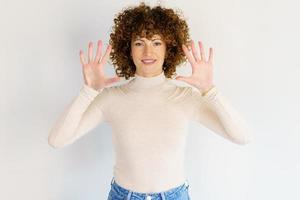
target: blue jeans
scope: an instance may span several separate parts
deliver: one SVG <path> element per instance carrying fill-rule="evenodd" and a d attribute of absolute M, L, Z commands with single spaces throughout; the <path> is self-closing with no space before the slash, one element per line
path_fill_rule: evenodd
<path fill-rule="evenodd" d="M 108 200 L 190 200 L 189 192 L 188 187 L 189 189 L 189 184 L 187 180 L 186 180 L 184 184 L 181 185 L 162 192 L 154 193 L 141 193 L 132 191 L 125 188 L 116 183 L 116 182 L 113 176 L 111 183 L 111 188 L 108 196 Z"/>

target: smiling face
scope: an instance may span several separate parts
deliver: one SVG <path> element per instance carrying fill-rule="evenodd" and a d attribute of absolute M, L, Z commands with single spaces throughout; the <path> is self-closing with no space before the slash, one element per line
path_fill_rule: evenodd
<path fill-rule="evenodd" d="M 136 67 L 136 74 L 141 75 L 139 76 L 149 77 L 153 76 L 158 75 L 162 73 L 166 50 L 166 45 L 165 43 L 162 39 L 160 35 L 156 34 L 154 34 L 150 41 L 146 38 L 143 38 L 139 37 L 132 39 L 131 44 L 131 55 L 134 63 Z"/>

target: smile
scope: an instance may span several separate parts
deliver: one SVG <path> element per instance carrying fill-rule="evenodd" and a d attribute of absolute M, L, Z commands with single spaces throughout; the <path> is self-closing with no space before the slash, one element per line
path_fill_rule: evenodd
<path fill-rule="evenodd" d="M 145 64 L 152 64 L 157 60 L 153 59 L 145 59 L 141 61 Z"/>

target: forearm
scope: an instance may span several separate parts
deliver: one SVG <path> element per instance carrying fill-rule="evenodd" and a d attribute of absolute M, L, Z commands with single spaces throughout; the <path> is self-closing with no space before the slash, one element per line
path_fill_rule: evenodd
<path fill-rule="evenodd" d="M 208 114 L 206 117 L 208 121 L 215 122 L 211 124 L 212 128 L 223 127 L 223 129 L 219 131 L 221 135 L 222 134 L 227 135 L 230 140 L 236 143 L 241 144 L 246 144 L 253 140 L 253 136 L 248 126 L 248 125 L 242 117 L 238 112 L 231 104 L 227 99 L 227 98 L 222 95 L 215 86 L 214 86 L 202 96 L 205 104 L 204 108 Z M 220 125 L 217 123 L 221 123 Z M 215 119 L 218 118 L 218 120 Z"/>
<path fill-rule="evenodd" d="M 48 137 L 48 143 L 52 146 L 56 148 L 62 147 L 73 142 L 80 134 L 79 129 L 82 125 L 88 123 L 84 121 L 89 120 L 84 114 L 92 102 L 99 92 L 92 89 L 85 84 L 80 91 L 78 96 L 72 100 L 72 102 L 67 106 L 63 112 L 59 117 L 52 128 Z M 81 127 L 81 131 L 84 131 Z"/>

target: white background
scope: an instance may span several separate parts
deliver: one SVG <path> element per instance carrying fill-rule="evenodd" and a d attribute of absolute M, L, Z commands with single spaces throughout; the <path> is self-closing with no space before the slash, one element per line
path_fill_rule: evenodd
<path fill-rule="evenodd" d="M 300 74 L 299 47 L 300 43 L 299 12 L 299 2 L 290 0 L 238 0 L 208 0 L 196 1 L 163 1 L 163 5 L 182 10 L 190 27 L 192 39 L 203 41 L 207 54 L 209 45 L 214 48 L 214 77 L 219 89 L 244 117 L 252 128 L 256 140 L 245 146 L 235 144 L 223 139 L 199 124 L 191 123 L 187 144 L 186 167 L 192 199 L 211 200 L 266 200 L 299 199 L 300 171 L 299 153 L 300 149 L 299 115 L 300 109 L 299 78 Z M 69 102 L 78 94 L 83 82 L 81 67 L 79 60 L 79 50 L 87 51 L 88 42 L 102 39 L 107 45 L 114 15 L 126 6 L 135 5 L 140 1 L 117 1 L 31 0 L 25 1 L 1 0 L 0 5 L 0 110 L 0 199 L 11 200 L 106 200 L 109 191 L 114 157 L 111 139 L 111 129 L 109 124 L 104 123 L 71 145 L 61 149 L 55 149 L 48 145 L 47 140 L 50 129 L 58 116 Z M 177 71 L 182 75 L 190 73 L 190 65 L 188 63 Z M 114 76 L 113 67 L 107 63 L 106 70 L 108 75 Z M 154 6 L 157 1 L 145 1 Z"/>

